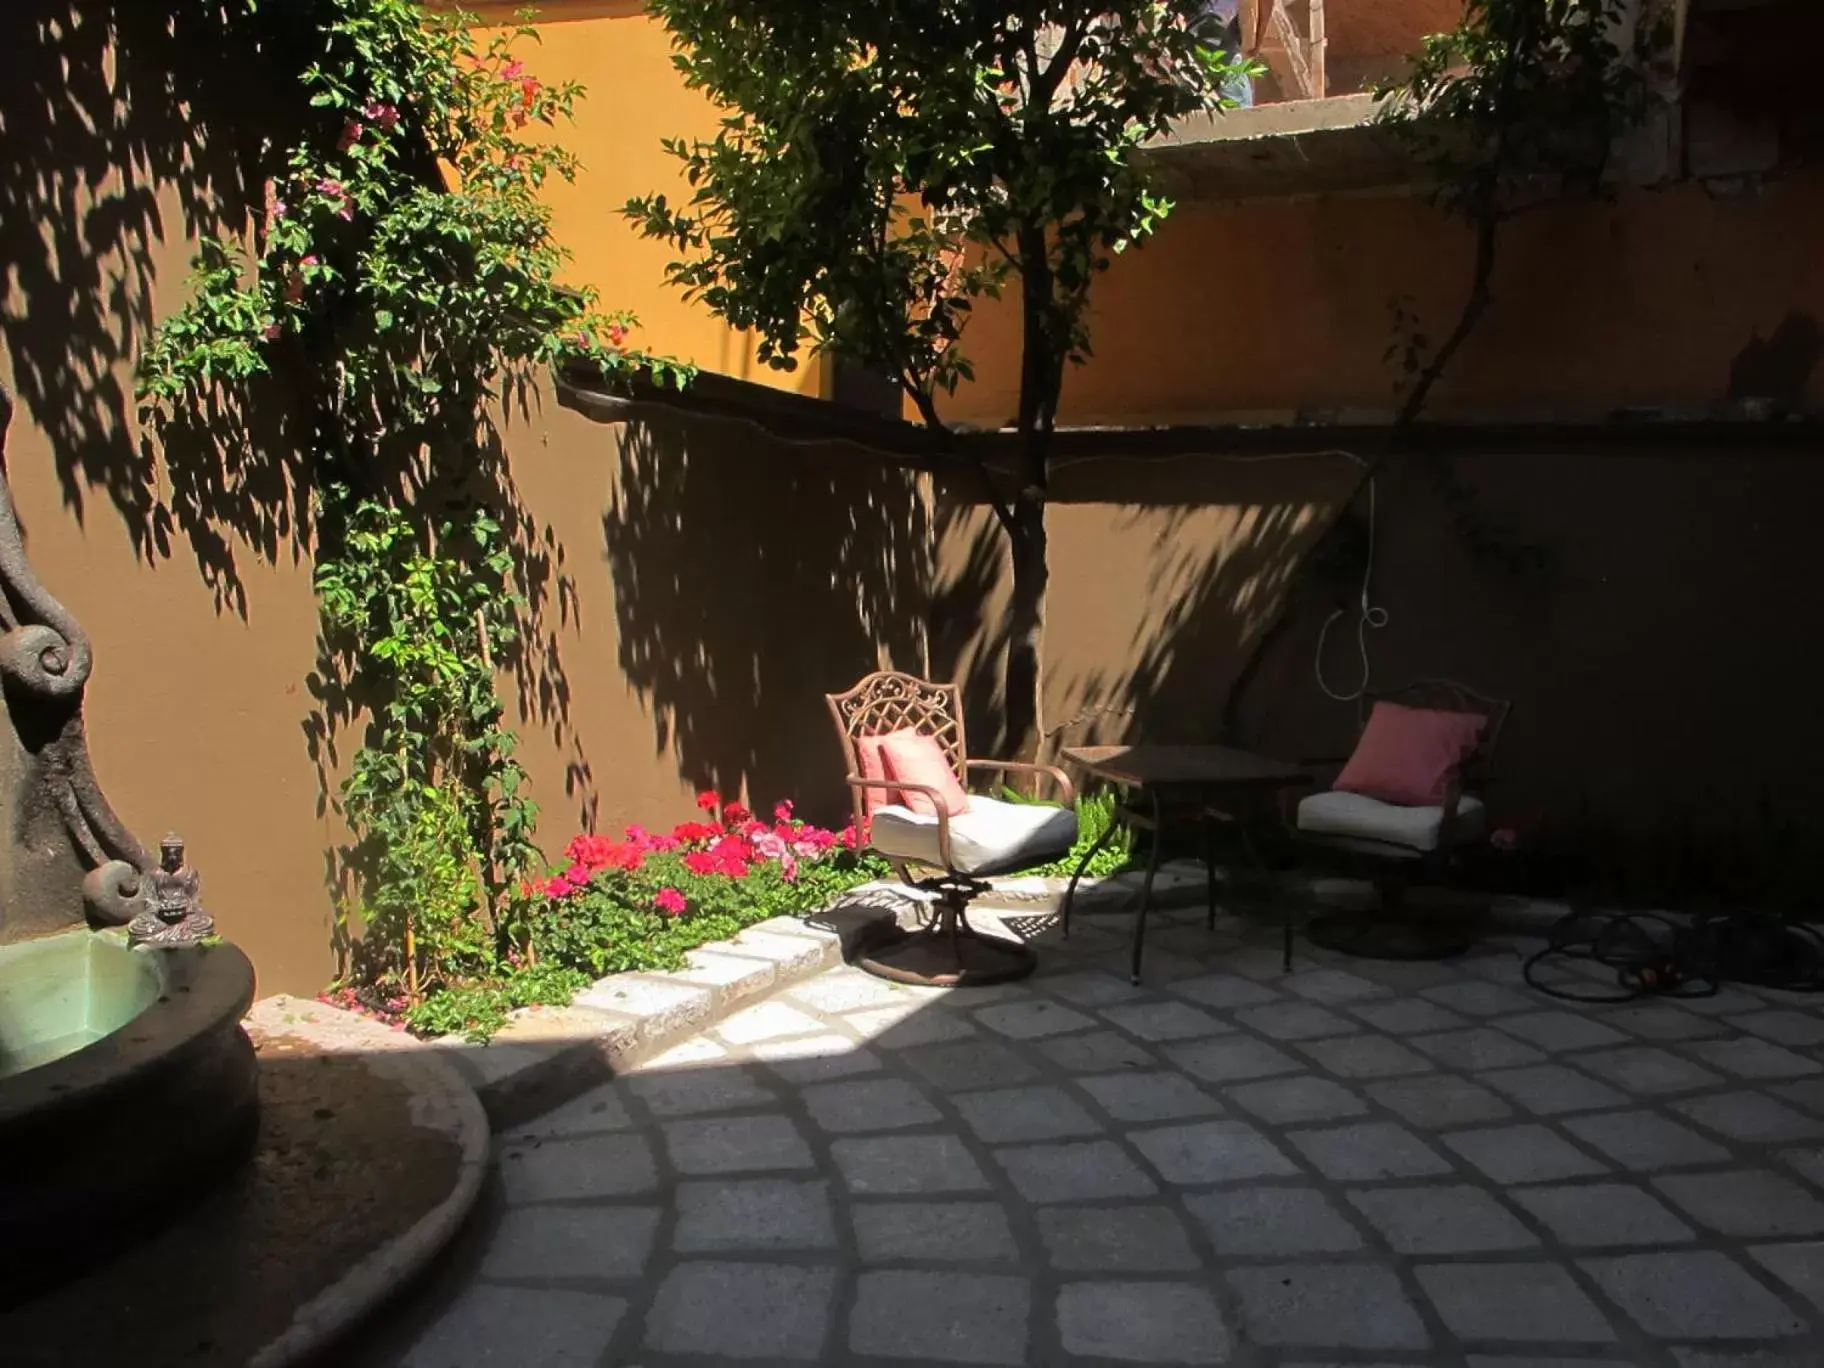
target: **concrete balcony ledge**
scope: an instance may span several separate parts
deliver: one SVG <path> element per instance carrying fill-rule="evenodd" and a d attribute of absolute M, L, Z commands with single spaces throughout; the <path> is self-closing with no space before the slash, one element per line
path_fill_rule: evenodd
<path fill-rule="evenodd" d="M 1179 121 L 1172 132 L 1148 145 L 1147 153 L 1185 198 L 1206 202 L 1384 190 L 1415 185 L 1422 175 L 1396 133 L 1375 121 L 1377 104 L 1372 94 L 1362 93 L 1319 99 L 1267 104 L 1215 114 L 1196 114 Z"/>

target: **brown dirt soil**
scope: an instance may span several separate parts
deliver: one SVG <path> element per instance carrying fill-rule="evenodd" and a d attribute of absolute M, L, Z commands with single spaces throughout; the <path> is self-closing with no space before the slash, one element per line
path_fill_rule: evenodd
<path fill-rule="evenodd" d="M 358 1056 L 323 1056 L 282 1037 L 257 1042 L 260 1058 L 260 1125 L 252 1159 L 201 1200 L 180 1222 L 131 1245 L 102 1266 L 40 1298 L 0 1314 L 0 1361 L 10 1368 L 240 1368 L 288 1326 L 295 1311 L 377 1247 L 407 1230 L 453 1190 L 461 1154 L 451 1139 L 413 1126 L 404 1085 L 372 1074 Z"/>

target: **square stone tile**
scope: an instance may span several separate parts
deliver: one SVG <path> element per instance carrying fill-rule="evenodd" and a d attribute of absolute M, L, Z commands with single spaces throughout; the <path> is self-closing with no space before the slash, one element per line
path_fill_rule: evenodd
<path fill-rule="evenodd" d="M 1554 1053 L 1627 1043 L 1627 1037 L 1592 1017 L 1565 1010 L 1543 1010 L 1504 1018 L 1498 1024 L 1498 1029 L 1538 1048 Z"/>
<path fill-rule="evenodd" d="M 1719 1075 L 1664 1050 L 1652 1047 L 1628 1047 L 1581 1054 L 1577 1062 L 1579 1067 L 1596 1074 L 1626 1091 L 1644 1095 L 1670 1094 L 1714 1086 L 1724 1081 Z"/>
<path fill-rule="evenodd" d="M 821 1020 L 782 1001 L 768 1000 L 735 1012 L 722 1020 L 715 1028 L 715 1035 L 727 1044 L 740 1046 L 790 1036 L 817 1034 L 826 1030 Z"/>
<path fill-rule="evenodd" d="M 1126 977 L 1101 971 L 1081 971 L 1042 977 L 1035 984 L 1045 992 L 1078 1006 L 1095 1007 L 1140 999 L 1153 990 L 1131 984 Z"/>
<path fill-rule="evenodd" d="M 674 1206 L 678 1218 L 672 1244 L 681 1253 L 763 1250 L 813 1250 L 835 1248 L 836 1238 L 826 1182 L 775 1180 L 728 1181 L 724 1180 L 684 1182 L 677 1187 Z"/>
<path fill-rule="evenodd" d="M 481 1277 L 501 1279 L 568 1278 L 619 1279 L 639 1276 L 650 1261 L 660 1217 L 657 1207 L 559 1205 L 508 1209 L 490 1234 L 479 1272 Z"/>
<path fill-rule="evenodd" d="M 1683 1340 L 1776 1338 L 1804 1333 L 1805 1322 L 1725 1254 L 1707 1249 L 1584 1259 L 1579 1263 L 1603 1292 L 1643 1330 L 1654 1338 Z"/>
<path fill-rule="evenodd" d="M 1464 1030 L 1413 1035 L 1406 1039 L 1411 1046 L 1448 1067 L 1467 1071 L 1504 1068 L 1540 1063 L 1547 1057 L 1538 1050 L 1491 1027 L 1478 1027 Z"/>
<path fill-rule="evenodd" d="M 1167 1056 L 1183 1071 L 1207 1082 L 1216 1083 L 1238 1082 L 1298 1071 L 1302 1068 L 1301 1062 L 1272 1045 L 1246 1037 L 1236 1036 L 1166 1047 Z"/>
<path fill-rule="evenodd" d="M 985 1008 L 973 1014 L 976 1024 L 1005 1037 L 1021 1040 L 1037 1039 L 1089 1028 L 1095 1024 L 1092 1018 L 1063 1005 L 1041 999 L 1005 1003 Z"/>
<path fill-rule="evenodd" d="M 1606 1173 L 1607 1167 L 1542 1125 L 1525 1124 L 1461 1131 L 1438 1136 L 1441 1143 L 1451 1149 L 1499 1185 L 1548 1181 Z"/>
<path fill-rule="evenodd" d="M 1298 1041 L 1330 1035 L 1341 1035 L 1360 1029 L 1358 1024 L 1314 1003 L 1298 1001 L 1291 1001 L 1243 1009 L 1235 1013 L 1236 1020 L 1250 1030 L 1278 1041 Z"/>
<path fill-rule="evenodd" d="M 900 1129 L 939 1122 L 944 1117 L 911 1082 L 895 1078 L 871 1078 L 818 1084 L 801 1089 L 800 1096 L 816 1124 L 828 1133 L 845 1134 Z"/>
<path fill-rule="evenodd" d="M 641 1073 L 628 1078 L 624 1086 L 645 1105 L 654 1117 L 664 1118 L 769 1107 L 777 1103 L 772 1092 L 758 1084 L 750 1072 L 740 1067 L 719 1065 L 676 1072 Z"/>
<path fill-rule="evenodd" d="M 833 1019 L 852 1030 L 863 1040 L 882 1049 L 896 1051 L 974 1037 L 977 1031 L 972 1023 L 953 1012 L 936 1009 L 922 1002 L 905 1006 L 852 1012 Z"/>
<path fill-rule="evenodd" d="M 1102 1008 L 1099 1013 L 1104 1021 L 1146 1041 L 1165 1041 L 1200 1038 L 1233 1031 L 1232 1026 L 1200 1008 L 1179 1001 L 1158 1001 L 1121 1004 Z"/>
<path fill-rule="evenodd" d="M 1025 1201 L 1038 1204 L 1154 1196 L 1159 1189 L 1121 1147 L 1109 1140 L 1003 1147 L 993 1153 Z"/>
<path fill-rule="evenodd" d="M 1814 1147 L 1780 1151 L 1778 1158 L 1791 1167 L 1815 1186 L 1824 1188 L 1824 1149 Z"/>
<path fill-rule="evenodd" d="M 1327 1071 L 1345 1078 L 1361 1079 L 1394 1077 L 1433 1072 L 1433 1063 L 1397 1041 L 1383 1036 L 1365 1033 L 1298 1043 L 1295 1047 Z"/>
<path fill-rule="evenodd" d="M 1059 1290 L 1056 1309 L 1058 1330 L 1067 1354 L 1152 1365 L 1178 1364 L 1199 1365 L 1228 1363 L 1233 1339 L 1212 1294 L 1201 1286 L 1157 1282 L 1080 1282 L 1067 1284 Z"/>
<path fill-rule="evenodd" d="M 978 1137 L 989 1144 L 1077 1137 L 1102 1133 L 1103 1126 L 1059 1087 L 1047 1085 L 958 1094 L 951 1099 Z"/>
<path fill-rule="evenodd" d="M 1650 1195 L 1636 1187 L 1618 1182 L 1517 1188 L 1507 1196 L 1549 1228 L 1560 1243 L 1577 1247 L 1644 1246 L 1684 1243 L 1696 1238 L 1691 1228 Z"/>
<path fill-rule="evenodd" d="M 443 1368 L 537 1363 L 542 1368 L 596 1368 L 629 1304 L 623 1299 L 592 1292 L 471 1283 L 409 1350 L 399 1368 Z"/>
<path fill-rule="evenodd" d="M 1533 1114 L 1550 1116 L 1626 1105 L 1631 1099 L 1615 1089 L 1563 1064 L 1544 1064 L 1511 1069 L 1483 1071 L 1477 1074 L 1478 1080 L 1508 1097 Z"/>
<path fill-rule="evenodd" d="M 1367 1104 L 1358 1096 L 1340 1084 L 1312 1075 L 1305 1074 L 1237 1085 L 1225 1090 L 1225 1097 L 1240 1108 L 1272 1124 L 1291 1125 L 1356 1116 L 1367 1112 Z"/>
<path fill-rule="evenodd" d="M 815 1012 L 842 1013 L 897 1005 L 920 1000 L 933 1000 L 938 994 L 936 990 L 924 990 L 878 978 L 857 968 L 842 966 L 786 988 L 784 997 Z"/>
<path fill-rule="evenodd" d="M 1767 1085 L 1764 1091 L 1814 1114 L 1824 1114 L 1824 1079 L 1805 1079 L 1797 1082 Z"/>
<path fill-rule="evenodd" d="M 1331 1005 L 1390 996 L 1390 990 L 1380 984 L 1341 969 L 1323 968 L 1296 973 L 1281 980 L 1278 987 L 1308 1000 Z"/>
<path fill-rule="evenodd" d="M 842 1139 L 832 1143 L 831 1154 L 851 1194 L 901 1195 L 982 1191 L 990 1185 L 980 1168 L 958 1137 L 950 1135 L 908 1135 Z"/>
<path fill-rule="evenodd" d="M 1816 1014 L 1782 1009 L 1769 1009 L 1725 1017 L 1728 1024 L 1738 1029 L 1787 1046 L 1810 1047 L 1824 1045 L 1824 1018 Z"/>
<path fill-rule="evenodd" d="M 1724 985 L 1716 994 L 1706 997 L 1697 997 L 1680 1000 L 1681 1009 L 1706 1015 L 1720 1017 L 1765 1009 L 1769 1005 L 1768 1000 L 1737 985 Z"/>
<path fill-rule="evenodd" d="M 1364 961 L 1351 964 L 1352 971 L 1363 977 L 1382 984 L 1399 993 L 1408 994 L 1439 985 L 1460 982 L 1463 976 L 1457 968 L 1449 964 L 1433 961 Z"/>
<path fill-rule="evenodd" d="M 1128 1139 L 1170 1184 L 1192 1186 L 1260 1178 L 1293 1176 L 1299 1172 L 1296 1165 L 1261 1133 L 1240 1121 L 1216 1121 L 1130 1132 Z"/>
<path fill-rule="evenodd" d="M 634 1133 L 519 1142 L 503 1147 L 497 1165 L 508 1205 L 631 1195 L 654 1190 L 657 1172 L 647 1139 Z"/>
<path fill-rule="evenodd" d="M 1493 1092 L 1467 1080 L 1450 1076 L 1437 1076 L 1384 1080 L 1365 1084 L 1363 1090 L 1371 1099 L 1423 1130 L 1503 1120 L 1513 1115 L 1513 1109 Z"/>
<path fill-rule="evenodd" d="M 1642 1039 L 1661 1041 L 1689 1040 L 1724 1034 L 1727 1028 L 1715 1021 L 1667 1003 L 1650 1003 L 1614 1008 L 1602 1013 L 1602 1020 Z"/>
<path fill-rule="evenodd" d="M 1348 1253 L 1363 1248 L 1363 1239 L 1353 1224 L 1317 1188 L 1249 1185 L 1185 1198 L 1185 1206 L 1193 1218 L 1203 1225 L 1217 1254 L 1224 1257 L 1283 1257 L 1314 1253 Z"/>
<path fill-rule="evenodd" d="M 1251 979 L 1225 973 L 1217 973 L 1172 982 L 1168 988 L 1169 992 L 1213 1008 L 1231 1010 L 1280 1000 L 1280 994 Z"/>
<path fill-rule="evenodd" d="M 614 1082 L 593 1088 L 537 1118 L 513 1129 L 501 1137 L 504 1142 L 592 1134 L 631 1129 L 634 1124 L 623 1099 L 622 1083 Z"/>
<path fill-rule="evenodd" d="M 1055 1207 L 1038 1210 L 1035 1219 L 1052 1267 L 1069 1272 L 1166 1272 L 1196 1270 L 1201 1264 L 1189 1243 L 1180 1215 L 1165 1206 L 1124 1204 L 1119 1206 Z"/>
<path fill-rule="evenodd" d="M 750 1047 L 749 1054 L 788 1083 L 803 1084 L 878 1072 L 881 1067 L 879 1057 L 847 1037 L 833 1034 L 820 1034 L 763 1042 Z"/>
<path fill-rule="evenodd" d="M 1342 1182 L 1361 1182 L 1388 1179 L 1429 1177 L 1453 1172 L 1451 1163 L 1405 1127 L 1389 1122 L 1372 1122 L 1334 1128 L 1288 1131 L 1284 1137 L 1325 1177 Z"/>
<path fill-rule="evenodd" d="M 850 1211 L 861 1259 L 867 1263 L 892 1263 L 905 1261 L 980 1262 L 1016 1263 L 1020 1255 L 1003 1209 L 997 1202 L 867 1202 L 852 1203 Z"/>
<path fill-rule="evenodd" d="M 815 1165 L 807 1144 L 788 1118 L 775 1115 L 752 1115 L 733 1118 L 686 1120 L 664 1124 L 663 1131 L 671 1162 L 680 1174 L 696 1175 L 812 1169 Z"/>
<path fill-rule="evenodd" d="M 1404 1035 L 1461 1028 L 1469 1025 L 1468 1019 L 1435 1004 L 1418 998 L 1400 998 L 1389 1001 L 1374 1001 L 1348 1004 L 1345 1010 L 1375 1029 L 1393 1034 Z"/>
<path fill-rule="evenodd" d="M 1733 1170 L 1663 1175 L 1652 1181 L 1659 1191 L 1704 1226 L 1728 1236 L 1748 1238 L 1798 1237 L 1824 1234 L 1824 1203 L 1793 1181 L 1767 1170 Z"/>
<path fill-rule="evenodd" d="M 1077 1079 L 1078 1086 L 1088 1093 L 1101 1108 L 1117 1121 L 1130 1122 L 1162 1121 L 1218 1114 L 1224 1109 L 1216 1101 L 1185 1076 L 1176 1072 L 1158 1071 L 1094 1075 Z"/>
<path fill-rule="evenodd" d="M 1449 1330 L 1461 1340 L 1613 1344 L 1618 1337 L 1601 1310 L 1588 1299 L 1561 1265 L 1549 1263 L 1423 1264 L 1413 1272 Z"/>
<path fill-rule="evenodd" d="M 1103 1030 L 1039 1041 L 1035 1048 L 1060 1068 L 1068 1072 L 1097 1073 L 1126 1068 L 1144 1069 L 1157 1067 L 1160 1061 L 1134 1040 L 1112 1030 Z"/>
<path fill-rule="evenodd" d="M 661 1284 L 647 1316 L 646 1346 L 662 1353 L 815 1361 L 823 1355 L 836 1279 L 835 1270 L 768 1263 L 684 1262 L 672 1270 Z"/>
<path fill-rule="evenodd" d="M 1310 1348 L 1377 1350 L 1425 1350 L 1431 1345 L 1423 1323 L 1392 1268 L 1377 1264 L 1346 1263 L 1342 1264 L 1303 1264 L 1244 1268 L 1229 1271 L 1225 1278 L 1239 1303 L 1245 1334 L 1258 1344 Z"/>
<path fill-rule="evenodd" d="M 1522 1013 L 1539 1010 L 1543 1000 L 1537 995 L 1519 992 L 1492 982 L 1480 981 L 1461 981 L 1420 990 L 1419 996 L 1446 1009 L 1476 1017 L 1489 1017 L 1503 1014 Z"/>
<path fill-rule="evenodd" d="M 1799 1142 L 1824 1137 L 1824 1123 L 1805 1115 L 1758 1091 L 1738 1091 L 1679 1101 L 1671 1104 L 1672 1109 L 1706 1128 L 1731 1140 L 1758 1144 Z"/>
<path fill-rule="evenodd" d="M 1632 1111 L 1614 1114 L 1571 1118 L 1563 1122 L 1563 1128 L 1628 1171 L 1650 1171 L 1681 1166 L 1722 1162 L 1730 1157 L 1730 1152 L 1704 1136 L 1656 1112 Z"/>
<path fill-rule="evenodd" d="M 1748 1251 L 1752 1257 L 1814 1306 L 1824 1311 L 1824 1242 L 1807 1242 L 1753 1247 Z"/>
<path fill-rule="evenodd" d="M 1685 1052 L 1713 1068 L 1741 1079 L 1753 1080 L 1794 1078 L 1824 1072 L 1824 1066 L 1802 1055 L 1771 1042 L 1752 1037 L 1734 1039 L 1697 1041 L 1682 1046 Z"/>
<path fill-rule="evenodd" d="M 976 1039 L 963 1042 L 905 1049 L 898 1057 L 929 1083 L 944 1091 L 1001 1086 L 1024 1082 L 1035 1077 L 1037 1070 L 1011 1048 L 994 1040 Z"/>
<path fill-rule="evenodd" d="M 1351 1203 L 1376 1227 L 1397 1253 L 1427 1255 L 1514 1250 L 1535 1247 L 1540 1242 L 1508 1211 L 1480 1188 L 1442 1184 L 1434 1186 L 1353 1189 L 1346 1194 Z"/>
<path fill-rule="evenodd" d="M 1017 1365 L 1026 1363 L 1031 1290 L 1025 1277 L 892 1270 L 863 1273 L 859 1279 L 849 1327 L 848 1349 L 855 1354 L 949 1362 Z"/>

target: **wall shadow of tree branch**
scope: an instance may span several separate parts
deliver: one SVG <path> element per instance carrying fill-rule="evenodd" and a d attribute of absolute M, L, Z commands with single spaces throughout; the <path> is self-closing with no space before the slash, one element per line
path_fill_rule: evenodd
<path fill-rule="evenodd" d="M 655 753 L 672 755 L 687 781 L 729 794 L 745 790 L 758 802 L 794 797 L 807 817 L 840 823 L 849 801 L 823 696 L 882 666 L 925 668 L 929 525 L 916 471 L 856 448 L 785 445 L 763 438 L 749 428 L 655 413 L 624 425 L 602 533 L 615 594 L 620 666 L 652 716 Z"/>

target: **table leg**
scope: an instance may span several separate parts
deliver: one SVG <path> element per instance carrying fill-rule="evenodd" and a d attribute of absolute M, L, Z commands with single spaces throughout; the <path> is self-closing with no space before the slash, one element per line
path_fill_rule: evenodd
<path fill-rule="evenodd" d="M 1067 886 L 1061 909 L 1061 926 L 1063 938 L 1069 939 L 1070 918 L 1079 881 L 1094 858 L 1112 839 L 1120 825 L 1117 812 L 1116 819 L 1112 820 L 1079 862 Z"/>
<path fill-rule="evenodd" d="M 1142 959 L 1147 916 L 1149 912 L 1154 882 L 1159 862 L 1164 827 L 1160 797 L 1156 789 L 1150 793 L 1153 825 L 1152 839 L 1135 929 L 1130 980 L 1137 987 L 1141 981 Z"/>

